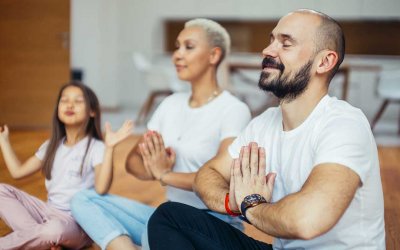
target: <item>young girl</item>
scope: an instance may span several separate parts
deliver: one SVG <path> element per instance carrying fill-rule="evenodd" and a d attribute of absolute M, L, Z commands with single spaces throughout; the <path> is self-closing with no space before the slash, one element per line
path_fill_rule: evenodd
<path fill-rule="evenodd" d="M 42 145 L 36 153 L 25 162 L 21 164 L 14 152 L 9 141 L 9 131 L 7 126 L 0 127 L 0 145 L 7 167 L 13 178 L 18 179 L 32 174 L 41 170 L 46 178 L 45 182 L 48 193 L 48 199 L 47 203 L 9 185 L 0 184 L 0 217 L 14 232 L 0 238 L 0 249 L 53 249 L 60 246 L 76 249 L 83 248 L 91 243 L 90 239 L 74 220 L 70 211 L 70 200 L 75 193 L 81 190 L 93 187 L 96 179 L 96 190 L 102 190 L 109 187 L 101 186 L 99 179 L 104 178 L 98 172 L 112 168 L 112 154 L 114 146 L 130 134 L 133 126 L 132 122 L 127 120 L 117 132 L 112 131 L 110 125 L 106 123 L 105 146 L 102 140 L 102 135 L 100 129 L 100 112 L 98 99 L 91 89 L 79 82 L 73 82 L 63 86 L 59 93 L 53 117 L 52 137 Z"/>

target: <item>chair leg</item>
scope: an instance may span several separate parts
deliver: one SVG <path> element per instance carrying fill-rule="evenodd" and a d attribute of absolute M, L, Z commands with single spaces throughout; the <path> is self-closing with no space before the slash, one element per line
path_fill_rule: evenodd
<path fill-rule="evenodd" d="M 399 109 L 398 123 L 398 135 L 400 135 L 400 111 Z"/>
<path fill-rule="evenodd" d="M 156 98 L 159 96 L 165 95 L 166 96 L 171 95 L 173 92 L 170 90 L 158 90 L 160 91 L 155 91 L 151 92 L 149 96 L 140 110 L 140 111 L 136 120 L 136 124 L 141 124 L 145 122 L 154 104 Z"/>
<path fill-rule="evenodd" d="M 387 99 L 385 99 L 380 108 L 378 112 L 375 116 L 371 124 L 371 127 L 372 131 L 373 131 L 377 122 L 380 118 L 387 106 L 389 102 L 389 100 Z"/>
<path fill-rule="evenodd" d="M 152 105 L 151 100 L 151 94 L 146 100 L 145 102 L 140 109 L 140 110 L 136 119 L 135 123 L 138 125 L 143 123 L 147 114 L 148 107 L 151 105 Z"/>

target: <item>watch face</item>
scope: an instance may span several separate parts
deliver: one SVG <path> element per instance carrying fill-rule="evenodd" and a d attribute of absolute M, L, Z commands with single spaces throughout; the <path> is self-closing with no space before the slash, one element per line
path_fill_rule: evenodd
<path fill-rule="evenodd" d="M 246 207 L 249 207 L 257 205 L 261 203 L 265 203 L 266 202 L 265 198 L 258 194 L 253 194 L 246 196 L 243 201 L 246 203 Z"/>
<path fill-rule="evenodd" d="M 243 200 L 240 207 L 241 207 L 241 211 L 243 216 L 245 220 L 251 224 L 248 220 L 246 216 L 246 212 L 248 208 L 254 207 L 258 205 L 263 203 L 267 203 L 267 200 L 266 202 L 265 198 L 258 194 L 252 194 L 247 196 L 246 196 Z"/>

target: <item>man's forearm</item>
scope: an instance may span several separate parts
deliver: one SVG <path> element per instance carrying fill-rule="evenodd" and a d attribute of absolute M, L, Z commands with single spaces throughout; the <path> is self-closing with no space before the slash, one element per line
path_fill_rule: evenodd
<path fill-rule="evenodd" d="M 221 174 L 214 169 L 208 166 L 204 166 L 199 170 L 197 175 L 195 179 L 195 182 L 193 187 L 195 192 L 211 210 L 223 213 L 226 213 L 224 205 L 225 196 L 228 191 L 229 193 L 229 186 L 225 179 L 223 178 Z"/>
<path fill-rule="evenodd" d="M 272 236 L 282 238 L 294 238 L 298 239 L 304 237 L 300 228 L 300 219 L 298 215 L 299 211 L 292 211 L 290 207 L 295 207 L 295 205 L 291 206 L 286 202 L 291 202 L 288 196 L 289 199 L 273 204 L 267 203 L 259 205 L 253 208 L 249 208 L 246 212 L 246 216 L 248 220 L 252 223 L 252 225 L 259 229 L 265 233 Z M 294 198 L 292 202 L 296 202 Z"/>
<path fill-rule="evenodd" d="M 342 209 L 331 204 L 322 198 L 318 197 L 322 195 L 298 192 L 287 196 L 276 203 L 272 204 L 261 204 L 253 208 L 247 209 L 246 216 L 253 225 L 262 231 L 270 235 L 275 237 L 307 240 L 312 239 L 330 230 L 337 222 L 340 217 L 336 214 Z"/>

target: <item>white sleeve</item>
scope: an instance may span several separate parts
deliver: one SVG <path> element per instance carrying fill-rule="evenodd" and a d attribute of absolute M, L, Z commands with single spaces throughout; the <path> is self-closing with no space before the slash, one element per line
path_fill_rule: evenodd
<path fill-rule="evenodd" d="M 97 166 L 103 162 L 104 158 L 104 156 L 105 146 L 103 142 L 98 140 L 93 140 L 92 144 L 93 143 L 91 151 L 91 166 L 93 169 L 96 165 Z"/>
<path fill-rule="evenodd" d="M 239 103 L 238 104 L 231 107 L 223 114 L 222 121 L 220 139 L 221 141 L 226 138 L 231 137 L 237 137 L 240 133 L 247 125 L 249 122 L 251 118 L 250 110 L 249 109 L 245 104 Z"/>
<path fill-rule="evenodd" d="M 35 155 L 39 160 L 43 161 L 45 156 L 46 152 L 49 142 L 49 140 L 46 140 L 39 148 L 36 152 Z"/>
<path fill-rule="evenodd" d="M 344 119 L 337 118 L 326 123 L 328 124 L 321 132 L 316 139 L 315 156 L 314 166 L 324 163 L 334 163 L 346 166 L 356 172 L 359 176 L 363 183 L 369 174 L 373 166 L 372 159 L 373 151 L 377 149 L 369 127 L 363 122 L 352 118 Z"/>

